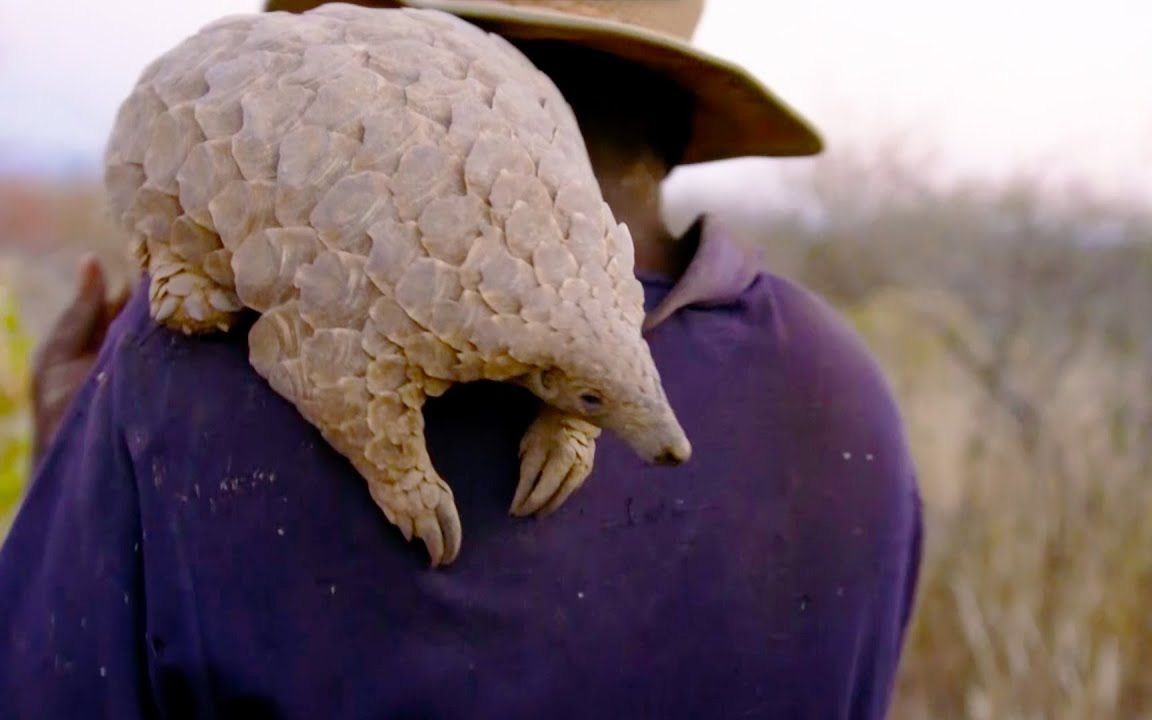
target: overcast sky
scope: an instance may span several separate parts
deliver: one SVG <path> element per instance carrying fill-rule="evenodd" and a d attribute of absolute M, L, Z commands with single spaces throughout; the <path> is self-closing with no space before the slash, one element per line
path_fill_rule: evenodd
<path fill-rule="evenodd" d="M 742 63 L 820 127 L 834 151 L 899 133 L 936 152 L 948 173 L 999 177 L 1028 167 L 1054 176 L 1087 178 L 1102 192 L 1148 193 L 1148 168 L 1152 163 L 1152 5 L 1149 0 L 795 0 L 710 0 L 696 39 L 702 47 Z M 260 0 L 0 0 L 0 173 L 20 169 L 95 172 L 115 111 L 145 64 L 203 24 L 223 14 L 257 10 Z"/>

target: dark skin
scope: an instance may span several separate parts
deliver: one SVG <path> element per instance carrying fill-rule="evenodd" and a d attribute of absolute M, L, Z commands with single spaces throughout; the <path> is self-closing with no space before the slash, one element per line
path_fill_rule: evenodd
<path fill-rule="evenodd" d="M 128 297 L 127 288 L 109 297 L 104 269 L 95 258 L 88 256 L 81 261 L 76 294 L 46 336 L 33 361 L 32 398 L 34 425 L 33 450 L 34 463 L 41 457 L 68 407 L 90 372 L 111 323 L 123 307 Z"/>
<path fill-rule="evenodd" d="M 680 277 L 695 251 L 690 238 L 674 238 L 664 224 L 661 214 L 661 185 L 676 164 L 687 141 L 688 121 L 692 112 L 691 99 L 668 80 L 649 71 L 610 56 L 572 48 L 564 43 L 521 42 L 517 46 L 556 84 L 575 113 L 600 187 L 617 220 L 626 224 L 631 232 L 637 269 L 670 277 Z"/>
<path fill-rule="evenodd" d="M 578 121 L 600 189 L 619 222 L 625 223 L 632 233 L 636 269 L 669 277 L 682 276 L 695 250 L 695 237 L 674 238 L 664 225 L 661 214 L 661 184 L 674 167 L 687 140 L 692 101 L 669 80 L 612 57 L 578 49 L 562 43 L 535 41 L 517 43 L 534 64 L 553 80 L 572 107 Z M 33 363 L 34 461 L 41 457 L 75 395 L 86 380 L 112 320 L 125 304 L 126 291 L 109 298 L 103 269 L 94 258 L 83 260 L 77 293 L 47 336 Z"/>

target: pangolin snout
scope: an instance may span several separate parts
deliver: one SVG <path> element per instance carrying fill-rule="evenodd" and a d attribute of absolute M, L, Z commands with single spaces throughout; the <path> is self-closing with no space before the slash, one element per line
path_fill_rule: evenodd
<path fill-rule="evenodd" d="M 691 446 L 686 438 L 681 438 L 676 442 L 664 448 L 653 460 L 653 464 L 664 466 L 678 466 L 683 464 L 690 459 L 692 451 Z"/>
<path fill-rule="evenodd" d="M 665 399 L 660 401 L 638 406 L 639 412 L 635 415 L 625 418 L 625 422 L 610 425 L 610 429 L 615 430 L 633 449 L 641 459 L 650 464 L 664 466 L 678 466 L 688 462 L 692 454 L 692 447 L 683 428 Z"/>

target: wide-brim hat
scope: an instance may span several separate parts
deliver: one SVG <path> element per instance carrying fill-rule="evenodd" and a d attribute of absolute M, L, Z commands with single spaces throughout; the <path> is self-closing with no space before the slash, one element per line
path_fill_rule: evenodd
<path fill-rule="evenodd" d="M 691 137 L 681 160 L 687 164 L 750 156 L 806 156 L 821 152 L 823 141 L 809 123 L 742 67 L 694 47 L 689 43 L 701 13 L 703 0 L 359 0 L 357 4 L 386 8 L 407 7 L 445 11 L 510 40 L 556 40 L 607 53 L 667 76 L 696 99 Z M 265 10 L 302 12 L 324 4 L 324 0 L 267 0 Z"/>

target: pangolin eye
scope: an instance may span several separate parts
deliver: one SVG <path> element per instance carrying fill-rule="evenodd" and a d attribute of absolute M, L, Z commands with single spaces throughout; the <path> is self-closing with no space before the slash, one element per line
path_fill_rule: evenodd
<path fill-rule="evenodd" d="M 586 412 L 596 412 L 602 409 L 603 405 L 603 400 L 601 396 L 595 393 L 587 392 L 580 395 L 579 399 L 583 407 Z"/>

